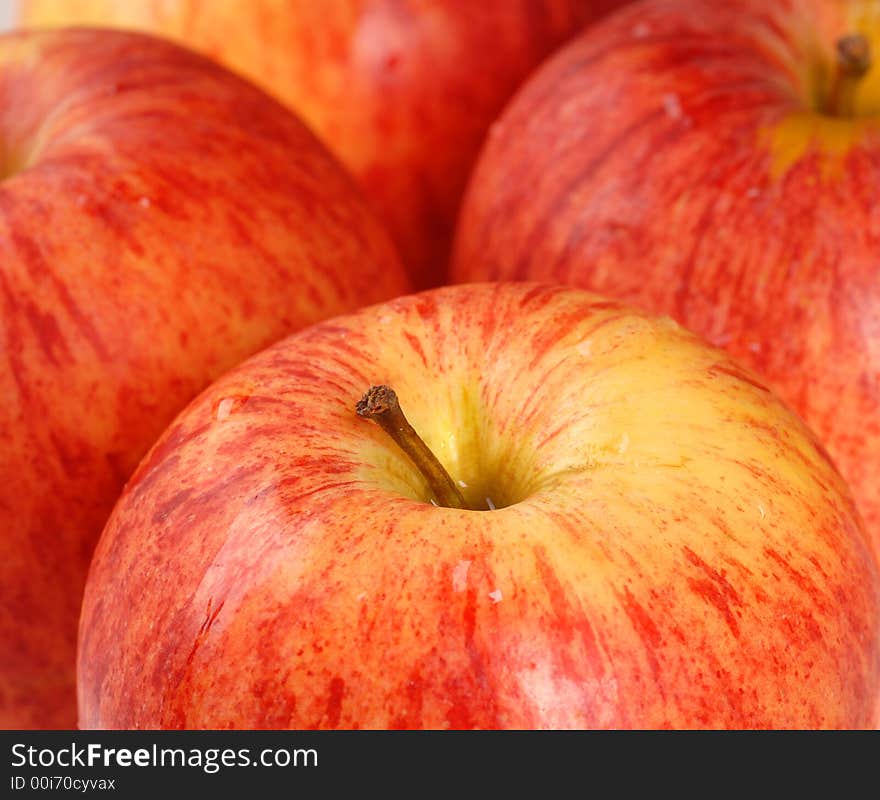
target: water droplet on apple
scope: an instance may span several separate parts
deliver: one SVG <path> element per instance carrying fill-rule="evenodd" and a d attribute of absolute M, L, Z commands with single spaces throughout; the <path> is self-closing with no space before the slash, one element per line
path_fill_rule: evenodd
<path fill-rule="evenodd" d="M 672 119 L 677 120 L 683 117 L 682 107 L 678 96 L 673 93 L 663 95 L 662 102 L 665 113 Z"/>
<path fill-rule="evenodd" d="M 494 591 L 490 592 L 488 596 L 492 599 L 495 604 L 499 603 L 503 598 L 502 592 L 501 592 L 500 588 L 496 588 Z"/>
<path fill-rule="evenodd" d="M 213 415 L 216 420 L 220 421 L 225 419 L 240 409 L 246 402 L 249 397 L 241 395 L 234 395 L 225 397 L 215 402 L 213 409 Z"/>
<path fill-rule="evenodd" d="M 457 563 L 452 572 L 452 587 L 454 592 L 461 592 L 465 591 L 467 584 L 467 577 L 472 562 L 469 560 L 462 560 Z"/>

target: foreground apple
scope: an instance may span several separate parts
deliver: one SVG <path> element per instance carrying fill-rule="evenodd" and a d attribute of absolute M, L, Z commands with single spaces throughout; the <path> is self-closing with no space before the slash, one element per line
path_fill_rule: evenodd
<path fill-rule="evenodd" d="M 862 34 L 861 43 L 880 51 L 880 2 L 737 0 L 721 3 L 648 1 L 605 20 L 559 54 L 536 75 L 503 115 L 477 168 L 462 213 L 453 271 L 456 281 L 492 278 L 556 280 L 611 294 L 671 315 L 759 372 L 819 434 L 852 489 L 880 552 L 880 213 L 876 188 L 880 181 L 880 71 L 846 34 Z"/>
<path fill-rule="evenodd" d="M 212 379 L 249 354 L 305 324 L 402 292 L 407 285 L 389 240 L 358 197 L 351 180 L 297 120 L 277 103 L 216 65 L 169 44 L 137 35 L 81 31 L 0 37 L 0 499 L 0 727 L 71 727 L 75 725 L 75 639 L 82 590 L 92 549 L 125 479 L 174 414 Z"/>
<path fill-rule="evenodd" d="M 300 113 L 358 178 L 390 228 L 419 288 L 443 283 L 455 217 L 467 176 L 489 125 L 518 85 L 542 59 L 587 23 L 626 0 L 320 0 L 166 0 L 22 0 L 21 18 L 25 24 L 110 24 L 147 30 L 171 37 L 217 58 L 259 83 Z"/>
<path fill-rule="evenodd" d="M 880 684 L 880 575 L 847 489 L 808 429 L 750 374 L 676 324 L 576 290 L 524 284 L 478 284 L 415 295 L 316 325 L 255 356 L 211 386 L 180 415 L 138 467 L 101 537 L 87 585 L 81 622 L 78 679 L 81 727 L 203 728 L 864 727 Z M 452 477 L 433 488 L 375 420 L 419 452 L 387 389 L 374 389 L 358 402 L 371 383 L 393 386 L 413 427 Z"/>

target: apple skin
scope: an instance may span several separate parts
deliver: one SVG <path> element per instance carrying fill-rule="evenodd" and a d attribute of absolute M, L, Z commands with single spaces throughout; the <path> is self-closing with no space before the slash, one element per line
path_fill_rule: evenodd
<path fill-rule="evenodd" d="M 868 727 L 880 680 L 880 573 L 847 488 L 812 433 L 754 376 L 677 324 L 579 290 L 526 283 L 448 287 L 399 299 L 310 327 L 244 362 L 202 393 L 165 432 L 131 478 L 103 533 L 87 582 L 80 628 L 78 678 L 82 728 L 782 728 Z M 407 416 L 476 508 L 489 495 L 499 508 L 494 512 L 435 508 L 416 469 L 378 426 L 355 415 L 354 405 L 370 383 L 394 386 Z"/>
<path fill-rule="evenodd" d="M 81 596 L 93 547 L 127 477 L 173 416 L 210 381 L 245 357 L 306 324 L 406 291 L 409 284 L 387 234 L 366 206 L 350 177 L 287 109 L 217 65 L 168 43 L 137 35 L 83 30 L 57 33 L 10 34 L 0 38 L 0 342 L 0 720 L 2 728 L 75 727 L 75 643 Z"/>
<path fill-rule="evenodd" d="M 368 0 L 212 0 L 208 14 L 201 0 L 26 0 L 21 5 L 20 19 L 27 25 L 94 24 L 133 27 L 167 36 L 216 58 L 263 86 L 299 113 L 352 172 L 386 222 L 418 289 L 445 282 L 455 219 L 466 180 L 487 130 L 515 89 L 544 58 L 586 24 L 627 0 Z"/>
<path fill-rule="evenodd" d="M 604 20 L 562 50 L 527 83 L 498 121 L 476 168 L 461 213 L 451 280 L 518 279 L 557 281 L 608 294 L 672 316 L 757 371 L 816 430 L 851 487 L 880 552 L 880 283 L 877 272 L 880 224 L 875 188 L 880 182 L 880 121 L 868 117 L 880 108 L 880 66 L 869 73 L 856 97 L 856 120 L 836 119 L 814 112 L 811 96 L 822 92 L 810 74 L 823 57 L 830 64 L 836 39 L 859 29 L 880 53 L 879 4 L 861 6 L 874 14 L 872 27 L 854 17 L 858 4 L 737 0 L 713 4 L 648 0 Z"/>

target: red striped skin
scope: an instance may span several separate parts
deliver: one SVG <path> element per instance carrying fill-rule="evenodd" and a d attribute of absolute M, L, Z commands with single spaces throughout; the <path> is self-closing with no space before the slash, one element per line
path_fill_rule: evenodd
<path fill-rule="evenodd" d="M 880 183 L 880 129 L 872 120 L 840 121 L 827 140 L 812 140 L 808 128 L 819 118 L 814 115 L 786 145 L 772 138 L 783 120 L 809 109 L 810 71 L 829 54 L 837 37 L 854 29 L 843 18 L 847 3 L 741 0 L 712 4 L 651 0 L 621 12 L 578 38 L 529 81 L 496 125 L 474 173 L 459 222 L 452 280 L 513 279 L 552 280 L 604 292 L 673 316 L 758 372 L 815 428 L 852 488 L 875 541 L 880 549 L 880 283 L 877 270 L 880 234 L 875 187 Z M 870 107 L 878 84 L 872 74 L 861 102 Z"/>
<path fill-rule="evenodd" d="M 251 353 L 307 323 L 403 292 L 409 286 L 389 239 L 359 197 L 351 179 L 291 114 L 261 93 L 208 61 L 147 37 L 84 31 L 41 35 L 6 35 L 0 42 L 0 173 L 7 176 L 0 184 L 0 638 L 0 727 L 75 727 L 75 642 L 81 597 L 92 549 L 126 478 L 170 419 L 213 378 Z"/>
<path fill-rule="evenodd" d="M 85 728 L 658 728 L 867 727 L 880 680 L 880 571 L 845 485 L 808 429 L 758 380 L 680 326 L 580 291 L 526 284 L 449 287 L 400 299 L 311 327 L 262 352 L 217 381 L 177 418 L 135 472 L 101 537 L 86 591 L 79 640 L 80 725 Z M 412 423 L 473 500 L 487 493 L 510 504 L 493 512 L 434 508 L 417 472 L 378 426 L 355 415 L 354 405 L 370 382 L 393 385 Z"/>
<path fill-rule="evenodd" d="M 299 113 L 353 173 L 388 226 L 418 288 L 444 283 L 455 218 L 466 181 L 488 128 L 521 82 L 555 49 L 601 15 L 628 0 L 336 0 L 331 3 L 300 0 L 211 0 L 211 13 L 203 13 L 203 0 L 138 0 L 22 0 L 21 11 L 25 24 L 108 24 L 155 32 L 214 57 L 258 83 Z"/>

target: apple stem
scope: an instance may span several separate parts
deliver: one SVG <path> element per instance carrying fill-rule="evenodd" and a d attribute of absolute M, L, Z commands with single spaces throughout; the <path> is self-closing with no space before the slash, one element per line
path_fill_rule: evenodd
<path fill-rule="evenodd" d="M 407 420 L 401 408 L 396 394 L 388 385 L 371 386 L 356 406 L 356 412 L 359 416 L 373 420 L 389 435 L 411 460 L 425 478 L 438 504 L 445 507 L 464 509 L 468 507 L 461 493 L 446 470 Z"/>
<path fill-rule="evenodd" d="M 860 81 L 872 66 L 871 48 L 868 39 L 860 34 L 851 34 L 840 38 L 837 42 L 837 61 L 826 106 L 826 112 L 832 116 L 849 118 L 855 116 L 855 95 Z"/>

